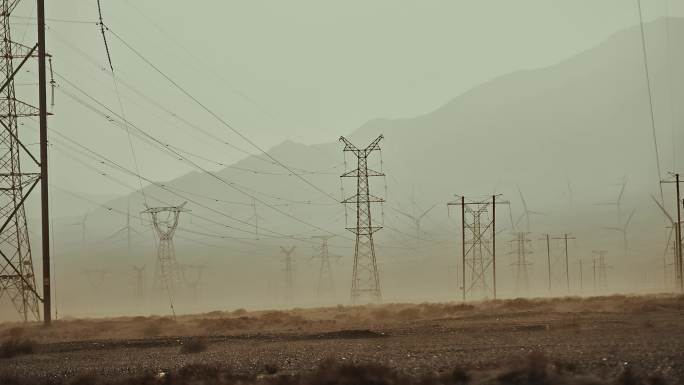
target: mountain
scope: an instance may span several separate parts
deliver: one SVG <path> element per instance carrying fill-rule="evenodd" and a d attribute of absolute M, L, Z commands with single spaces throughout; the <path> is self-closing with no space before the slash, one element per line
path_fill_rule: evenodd
<path fill-rule="evenodd" d="M 387 202 L 384 208 L 385 228 L 377 234 L 378 256 L 386 300 L 418 300 L 455 298 L 450 267 L 460 262 L 457 213 L 447 213 L 446 204 L 456 194 L 483 196 L 499 193 L 510 202 L 511 215 L 503 207 L 500 222 L 501 293 L 511 296 L 511 256 L 507 254 L 512 222 L 522 214 L 518 188 L 532 209 L 546 214 L 531 218 L 533 233 L 572 233 L 578 238 L 569 245 L 575 270 L 580 257 L 590 259 L 593 250 L 608 249 L 612 290 L 661 290 L 663 283 L 662 254 L 666 236 L 665 223 L 648 195 L 659 195 L 648 95 L 639 26 L 618 32 L 596 46 L 549 67 L 517 71 L 491 80 L 458 96 L 433 111 L 408 119 L 374 119 L 352 132 L 349 138 L 361 148 L 382 133 L 382 168 L 387 174 Z M 279 306 L 283 280 L 278 246 L 296 245 L 298 305 L 315 303 L 313 291 L 318 275 L 316 262 L 309 259 L 316 251 L 316 241 L 307 238 L 326 230 L 341 235 L 331 241 L 331 251 L 344 257 L 334 266 L 338 301 L 346 301 L 353 249 L 351 233 L 345 231 L 344 209 L 334 201 L 341 197 L 339 176 L 344 170 L 342 145 L 331 138 L 330 143 L 308 145 L 287 141 L 269 150 L 271 156 L 294 170 L 327 196 L 262 155 L 250 156 L 217 172 L 218 179 L 199 171 L 143 189 L 149 205 L 179 204 L 187 199 L 191 213 L 183 214 L 176 242 L 178 260 L 182 263 L 208 262 L 209 269 L 203 283 L 204 303 L 188 310 L 250 306 Z M 673 146 L 681 151 L 683 111 L 677 107 L 684 101 L 684 53 L 678 44 L 684 36 L 684 19 L 659 19 L 645 26 L 657 137 L 663 172 L 674 167 Z M 149 226 L 135 217 L 134 226 L 145 235 L 137 236 L 134 253 L 127 252 L 119 238 L 116 248 L 103 248 L 104 240 L 125 224 L 125 217 L 114 212 L 133 208 L 134 217 L 143 209 L 143 195 L 136 193 L 106 203 L 113 210 L 101 209 L 89 213 L 91 240 L 61 257 L 57 275 L 72 286 L 63 290 L 77 292 L 85 286 L 78 268 L 104 266 L 117 271 L 118 277 L 131 276 L 130 264 L 144 262 L 150 275 L 154 264 L 154 246 Z M 616 225 L 615 208 L 596 203 L 616 200 L 623 177 L 627 178 L 621 221 L 635 208 L 636 214 L 629 231 L 630 254 L 623 257 L 620 235 L 603 228 Z M 104 298 L 118 298 L 123 309 L 129 309 L 122 297 L 130 279 L 108 279 L 101 293 L 86 300 L 66 300 L 63 305 L 75 314 Z M 412 195 L 419 210 L 438 204 L 426 218 L 420 249 L 412 225 L 398 211 L 413 211 Z M 542 295 L 546 256 L 535 234 L 531 287 Z M 384 195 L 384 178 L 374 178 L 371 188 L 378 195 Z M 667 22 L 670 29 L 670 48 L 662 36 Z M 346 196 L 355 188 L 350 180 L 344 180 Z M 560 244 L 553 244 L 554 260 L 561 254 Z M 347 171 L 356 162 L 347 154 Z M 672 191 L 665 186 L 665 197 L 671 200 Z M 380 168 L 379 159 L 373 159 L 370 166 Z M 251 218 L 259 216 L 259 230 Z"/>

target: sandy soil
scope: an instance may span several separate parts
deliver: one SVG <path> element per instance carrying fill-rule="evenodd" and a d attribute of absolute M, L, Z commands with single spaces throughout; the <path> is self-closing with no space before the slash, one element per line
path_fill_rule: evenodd
<path fill-rule="evenodd" d="M 236 373 L 255 377 L 275 371 L 279 374 L 299 374 L 313 371 L 326 360 L 344 363 L 379 363 L 407 375 L 420 376 L 451 371 L 456 367 L 475 372 L 488 372 L 512 365 L 517 359 L 538 351 L 550 360 L 580 373 L 588 373 L 599 378 L 613 378 L 629 367 L 647 374 L 655 374 L 674 384 L 684 384 L 684 296 L 660 296 L 638 297 L 614 296 L 581 299 L 527 300 L 492 301 L 472 304 L 397 304 L 255 312 L 237 311 L 229 313 L 217 312 L 172 318 L 152 317 L 57 321 L 53 327 L 45 328 L 38 325 L 0 324 L 0 342 L 13 338 L 30 339 L 36 343 L 33 353 L 0 359 L 0 374 L 31 378 L 72 378 L 86 374 L 115 378 L 149 373 L 172 372 L 190 364 L 205 364 L 231 368 Z M 198 344 L 197 352 L 188 352 L 188 345 Z"/>

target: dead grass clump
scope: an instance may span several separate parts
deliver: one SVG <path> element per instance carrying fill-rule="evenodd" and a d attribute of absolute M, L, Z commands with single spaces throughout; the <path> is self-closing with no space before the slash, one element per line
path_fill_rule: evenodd
<path fill-rule="evenodd" d="M 208 349 L 209 344 L 207 340 L 202 338 L 194 338 L 183 341 L 179 351 L 182 354 L 191 354 L 203 352 Z"/>

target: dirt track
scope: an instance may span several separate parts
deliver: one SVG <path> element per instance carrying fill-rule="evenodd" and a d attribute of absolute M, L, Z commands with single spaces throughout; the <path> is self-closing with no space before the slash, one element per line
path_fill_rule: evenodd
<path fill-rule="evenodd" d="M 85 374 L 103 375 L 109 378 L 135 374 L 174 370 L 191 363 L 215 364 L 232 367 L 235 372 L 253 375 L 264 373 L 266 366 L 277 367 L 280 373 L 299 373 L 313 370 L 326 358 L 349 363 L 372 362 L 384 364 L 405 373 L 421 374 L 448 371 L 457 366 L 470 370 L 496 369 L 516 358 L 525 356 L 532 352 L 542 352 L 551 359 L 600 377 L 615 376 L 628 364 L 649 373 L 658 373 L 673 383 L 684 383 L 684 297 L 650 298 L 609 297 L 587 300 L 571 299 L 552 301 L 501 301 L 470 306 L 456 305 L 390 305 L 359 308 L 342 307 L 325 309 L 237 314 L 215 313 L 182 318 L 177 321 L 140 319 L 66 321 L 52 330 L 34 329 L 25 332 L 40 342 L 35 353 L 0 360 L 0 370 L 22 376 L 69 377 Z M 179 347 L 200 335 L 206 343 L 206 351 L 182 355 Z M 0 337 L 9 333 L 10 325 L 0 325 Z M 150 328 L 151 322 L 169 327 Z M 148 323 L 138 328 L 129 325 Z M 135 337 L 136 332 L 149 336 Z"/>

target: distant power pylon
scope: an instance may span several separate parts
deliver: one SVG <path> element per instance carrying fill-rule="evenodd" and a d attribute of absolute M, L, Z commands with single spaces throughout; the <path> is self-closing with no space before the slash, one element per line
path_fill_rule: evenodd
<path fill-rule="evenodd" d="M 253 213 L 251 217 L 246 220 L 246 222 L 254 222 L 254 229 L 255 239 L 259 240 L 259 220 L 264 218 L 258 214 L 257 209 L 256 199 L 254 198 L 252 199 L 252 203 L 251 205 Z"/>
<path fill-rule="evenodd" d="M 82 245 L 85 245 L 86 241 L 86 227 L 88 215 L 89 213 L 86 211 L 84 215 L 81 217 L 79 221 L 72 223 L 69 224 L 69 226 L 79 226 L 81 229 L 81 237 Z"/>
<path fill-rule="evenodd" d="M 180 281 L 181 275 L 178 263 L 176 259 L 173 238 L 178 226 L 180 213 L 190 211 L 184 208 L 186 202 L 178 206 L 148 208 L 141 213 L 151 214 L 154 229 L 159 241 L 158 248 L 154 280 L 154 286 L 166 291 L 170 297 Z"/>
<path fill-rule="evenodd" d="M 294 288 L 292 255 L 296 248 L 296 246 L 292 246 L 288 250 L 281 246 L 280 248 L 282 253 L 285 254 L 284 265 L 285 282 L 284 295 L 286 301 L 292 301 L 293 297 Z"/>
<path fill-rule="evenodd" d="M 559 240 L 563 240 L 564 242 L 564 250 L 565 268 L 566 286 L 568 293 L 570 290 L 570 279 L 569 268 L 570 264 L 569 263 L 568 240 L 570 240 L 577 239 L 568 235 L 570 234 L 565 233 L 562 237 L 557 237 L 552 239 Z"/>
<path fill-rule="evenodd" d="M 384 138 L 381 134 L 364 149 L 359 149 L 344 137 L 340 137 L 340 141 L 344 143 L 344 152 L 352 152 L 357 158 L 357 168 L 344 173 L 341 177 L 347 177 L 356 178 L 357 182 L 356 194 L 343 200 L 342 204 L 354 204 L 356 208 L 356 227 L 346 228 L 356 235 L 351 294 L 352 303 L 356 303 L 364 297 L 376 302 L 381 301 L 382 295 L 376 259 L 373 234 L 383 227 L 373 226 L 371 207 L 371 203 L 382 203 L 385 199 L 371 195 L 368 177 L 385 176 L 382 172 L 375 171 L 368 168 L 368 158 L 373 151 L 380 151 L 379 142 Z"/>
<path fill-rule="evenodd" d="M 484 200 L 468 200 L 463 196 L 457 196 L 459 200 L 447 203 L 447 207 L 452 206 L 461 206 L 462 242 L 462 297 L 465 302 L 468 294 L 478 293 L 485 298 L 491 294 L 495 299 L 497 294 L 496 287 L 496 206 L 500 204 L 509 204 L 509 202 L 497 200 L 500 195 L 492 195 L 490 199 Z M 492 275 L 491 286 L 486 277 L 490 270 Z M 487 215 L 491 209 L 491 216 Z M 469 276 L 465 272 L 469 270 Z"/>
<path fill-rule="evenodd" d="M 132 268 L 134 272 L 135 289 L 134 293 L 135 297 L 140 298 L 144 297 L 144 276 L 145 266 L 137 266 L 133 265 Z"/>
<path fill-rule="evenodd" d="M 192 290 L 194 300 L 198 298 L 198 288 L 202 280 L 203 273 L 207 266 L 206 262 L 201 264 L 185 264 L 181 265 L 181 272 L 183 280 L 187 286 Z"/>
<path fill-rule="evenodd" d="M 334 256 L 329 253 L 328 240 L 335 236 L 329 235 L 320 235 L 320 236 L 311 237 L 320 241 L 319 254 L 311 258 L 314 259 L 320 259 L 319 276 L 316 288 L 316 294 L 318 298 L 334 298 L 335 294 L 334 278 L 333 277 L 330 261 L 331 258 L 335 258 L 339 260 L 340 256 Z"/>
<path fill-rule="evenodd" d="M 521 293 L 528 294 L 529 290 L 529 281 L 528 268 L 532 263 L 527 258 L 532 253 L 531 248 L 531 241 L 528 237 L 529 233 L 523 232 L 517 232 L 514 239 L 511 241 L 513 245 L 513 253 L 516 260 L 511 264 L 516 268 L 515 278 L 516 276 L 516 281 L 515 289 L 517 294 Z"/>
<path fill-rule="evenodd" d="M 593 263 L 594 275 L 594 288 L 595 290 L 599 289 L 603 290 L 607 289 L 607 271 L 608 267 L 605 261 L 605 255 L 608 253 L 604 250 L 596 250 L 598 251 L 593 251 L 594 255 Z"/>
<path fill-rule="evenodd" d="M 109 273 L 109 271 L 104 269 L 87 269 L 82 271 L 85 276 L 88 282 L 92 289 L 98 292 L 104 282 L 105 278 Z"/>

